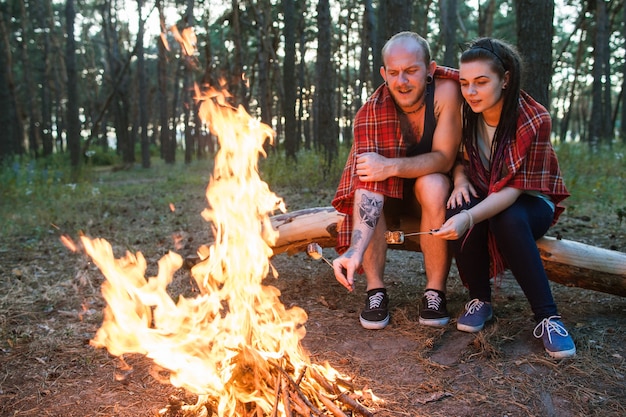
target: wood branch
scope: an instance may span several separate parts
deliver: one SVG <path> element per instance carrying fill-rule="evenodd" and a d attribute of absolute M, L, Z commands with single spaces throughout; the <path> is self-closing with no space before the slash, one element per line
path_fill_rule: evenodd
<path fill-rule="evenodd" d="M 569 240 L 557 239 L 550 237 L 542 237 L 537 243 L 548 277 L 552 281 L 563 285 L 582 288 L 626 297 L 626 253 L 609 250 Z M 331 207 L 320 207 L 301 210 L 271 217 L 273 227 L 279 232 L 279 236 L 273 248 L 275 254 L 305 252 L 308 243 L 315 242 L 324 247 L 332 247 L 336 245 L 338 227 L 343 220 L 344 216 Z M 389 245 L 389 249 L 420 251 L 419 236 L 407 236 L 401 245 Z M 399 228 L 406 234 L 419 231 L 418 218 L 402 218 Z"/>
<path fill-rule="evenodd" d="M 343 220 L 344 216 L 336 211 L 333 207 L 319 207 L 300 210 L 271 217 L 272 226 L 279 231 L 279 237 L 273 248 L 275 254 L 286 252 L 291 255 L 298 252 L 305 251 L 308 243 L 315 241 L 323 247 L 333 247 L 336 243 L 338 226 Z"/>
<path fill-rule="evenodd" d="M 336 406 L 334 402 L 323 394 L 319 393 L 318 397 L 327 409 L 327 410 L 331 412 L 334 417 L 349 417 L 337 406 Z"/>

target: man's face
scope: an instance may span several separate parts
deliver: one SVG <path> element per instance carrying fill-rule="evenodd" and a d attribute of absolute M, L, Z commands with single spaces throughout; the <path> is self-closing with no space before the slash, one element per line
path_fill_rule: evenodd
<path fill-rule="evenodd" d="M 423 53 L 417 44 L 414 42 L 403 41 L 405 42 L 398 42 L 390 46 L 384 58 L 385 62 L 385 66 L 381 69 L 381 74 L 387 83 L 391 93 L 398 106 L 405 112 L 410 112 L 419 108 L 422 104 L 425 97 L 426 79 L 429 74 L 430 69 L 424 61 Z"/>

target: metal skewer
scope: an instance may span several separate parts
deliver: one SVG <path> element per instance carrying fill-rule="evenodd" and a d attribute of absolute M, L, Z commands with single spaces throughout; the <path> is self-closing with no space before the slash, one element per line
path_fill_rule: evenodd
<path fill-rule="evenodd" d="M 431 234 L 439 229 L 429 231 L 423 232 L 419 232 L 405 233 L 402 231 L 385 231 L 385 239 L 387 244 L 403 244 L 406 236 L 411 236 Z"/>
<path fill-rule="evenodd" d="M 320 245 L 317 243 L 309 243 L 307 246 L 307 254 L 312 258 L 316 260 L 322 259 L 323 260 L 332 268 L 333 266 L 331 262 L 326 258 L 323 255 L 322 249 Z"/>

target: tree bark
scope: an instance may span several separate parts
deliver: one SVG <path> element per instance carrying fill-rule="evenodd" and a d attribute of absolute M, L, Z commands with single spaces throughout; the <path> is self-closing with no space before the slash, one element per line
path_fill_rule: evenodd
<path fill-rule="evenodd" d="M 443 37 L 443 42 L 445 46 L 443 65 L 451 67 L 457 67 L 457 43 L 456 39 L 457 17 L 457 0 L 439 0 L 441 14 Z"/>
<path fill-rule="evenodd" d="M 283 0 L 282 4 L 284 19 L 284 28 L 283 32 L 285 41 L 284 44 L 285 54 L 283 62 L 283 81 L 284 98 L 282 107 L 285 120 L 284 131 L 284 144 L 286 156 L 294 160 L 296 159 L 297 143 L 301 139 L 296 134 L 296 117 L 295 113 L 296 97 L 296 73 L 295 69 L 296 51 L 296 16 L 295 5 L 292 0 Z"/>
<path fill-rule="evenodd" d="M 74 27 L 75 13 L 73 0 L 67 0 L 65 13 L 67 29 L 66 54 L 65 54 L 67 77 L 67 105 L 66 109 L 67 127 L 67 142 L 70 153 L 71 167 L 78 168 L 81 162 L 80 129 L 80 125 L 78 99 L 78 80 L 76 64 L 76 50 L 74 34 Z"/>
<path fill-rule="evenodd" d="M 626 77 L 622 77 L 621 92 L 622 99 L 621 110 L 621 115 L 620 134 L 622 143 L 626 144 Z M 623 48 L 626 48 L 626 7 L 622 7 L 622 26 Z M 622 65 L 622 73 L 626 75 L 626 61 L 624 61 Z"/>
<path fill-rule="evenodd" d="M 538 239 L 537 244 L 549 279 L 557 283 L 626 297 L 626 253 L 608 250 L 569 240 L 558 240 L 549 236 Z M 274 254 L 286 253 L 290 254 L 305 252 L 308 244 L 314 241 L 323 247 L 335 247 L 338 228 L 344 217 L 332 207 L 317 207 L 274 216 L 270 219 L 274 228 L 280 234 L 274 246 Z M 419 236 L 407 236 L 402 245 L 389 245 L 389 249 L 420 251 Z M 419 230 L 419 218 L 401 218 L 401 230 L 406 234 Z"/>
<path fill-rule="evenodd" d="M 549 90 L 552 76 L 552 40 L 553 36 L 554 0 L 515 0 L 517 23 L 517 46 L 524 62 L 525 76 L 522 82 L 522 88 L 548 109 L 551 107 Z"/>
<path fill-rule="evenodd" d="M 142 12 L 144 0 L 137 0 L 139 26 L 137 37 L 137 68 L 138 90 L 139 124 L 140 132 L 141 156 L 142 168 L 150 168 L 150 144 L 147 131 L 148 123 L 147 81 L 145 74 L 144 39 L 144 30 L 145 24 Z"/>
<path fill-rule="evenodd" d="M 44 143 L 42 143 L 40 133 L 41 120 L 37 112 L 37 107 L 35 99 L 36 95 L 35 85 L 32 74 L 34 69 L 30 59 L 28 47 L 29 39 L 25 34 L 29 33 L 33 30 L 28 26 L 32 21 L 44 23 L 46 20 L 41 18 L 40 15 L 46 13 L 43 11 L 44 5 L 37 7 L 31 7 L 31 15 L 27 14 L 26 8 L 23 0 L 20 3 L 21 24 L 22 34 L 20 44 L 22 72 L 22 83 L 23 87 L 27 92 L 25 99 L 28 116 L 28 136 L 29 150 L 31 155 L 37 157 L 40 151 L 39 146 L 43 144 L 43 155 L 46 156 L 52 154 L 52 144 L 51 135 L 49 135 L 49 140 Z M 49 47 L 48 35 L 48 31 L 44 31 L 43 38 L 43 65 L 40 67 L 46 67 Z M 43 81 L 41 85 L 42 94 L 49 94 L 47 82 Z M 45 27 L 45 23 L 40 26 Z M 46 80 L 45 73 L 43 79 Z"/>
<path fill-rule="evenodd" d="M 192 94 L 194 79 L 194 71 L 196 67 L 196 61 L 192 51 L 187 51 L 181 47 L 180 59 L 180 63 L 183 73 L 183 84 L 181 100 L 182 100 L 182 114 L 184 130 L 185 152 L 184 160 L 186 164 L 191 163 L 196 150 L 198 133 L 199 126 L 194 126 L 191 122 L 196 120 L 194 116 L 196 107 Z M 186 9 L 182 19 L 183 23 L 182 30 L 189 28 L 193 28 L 195 24 L 194 9 L 194 0 L 186 0 Z"/>
<path fill-rule="evenodd" d="M 158 41 L 158 53 L 157 70 L 158 92 L 157 94 L 159 106 L 159 128 L 160 130 L 159 137 L 161 149 L 161 156 L 166 164 L 174 164 L 176 157 L 176 141 L 170 126 L 170 118 L 168 110 L 169 101 L 168 98 L 168 83 L 167 48 L 164 40 L 167 38 L 167 29 L 165 26 L 165 17 L 163 4 L 163 0 L 157 0 L 156 6 L 158 10 L 161 29 L 161 35 Z"/>
<path fill-rule="evenodd" d="M 489 0 L 481 4 L 479 1 L 478 35 L 480 37 L 488 37 L 492 36 L 493 30 L 493 25 L 494 17 L 496 6 L 495 0 Z"/>
<path fill-rule="evenodd" d="M 12 62 L 12 57 L 9 39 L 9 34 L 6 27 L 6 14 L 1 4 L 0 7 L 0 41 L 2 45 L 0 48 L 0 124 L 4 132 L 0 137 L 0 161 L 8 159 L 12 156 L 24 154 L 24 150 L 22 145 L 23 129 L 22 122 L 19 116 L 19 105 L 16 94 Z"/>
<path fill-rule="evenodd" d="M 316 86 L 314 117 L 315 128 L 314 133 L 314 142 L 320 146 L 325 156 L 324 173 L 329 168 L 337 154 L 338 146 L 338 127 L 335 120 L 334 91 L 334 83 L 331 81 L 337 79 L 331 56 L 333 51 L 332 36 L 332 20 L 330 12 L 330 5 L 328 0 L 320 0 L 317 7 L 318 39 L 318 46 L 316 64 Z"/>
<path fill-rule="evenodd" d="M 594 147 L 600 143 L 612 140 L 611 132 L 606 132 L 606 125 L 607 111 L 610 119 L 610 103 L 605 103 L 605 89 L 610 89 L 609 79 L 603 80 L 603 76 L 610 70 L 605 68 L 605 64 L 609 58 L 606 56 L 606 46 L 609 42 L 607 28 L 607 17 L 606 4 L 605 0 L 595 0 L 595 15 L 594 58 L 593 69 L 592 104 L 591 115 L 589 119 L 589 136 L 588 141 L 590 146 Z"/>

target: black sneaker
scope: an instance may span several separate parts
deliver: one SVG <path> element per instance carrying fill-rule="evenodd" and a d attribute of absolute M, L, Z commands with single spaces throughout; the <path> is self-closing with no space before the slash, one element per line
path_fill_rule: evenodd
<path fill-rule="evenodd" d="M 421 301 L 421 306 L 419 316 L 419 323 L 427 326 L 442 327 L 448 324 L 450 318 L 446 306 L 447 303 L 445 293 L 437 290 L 427 289 Z"/>
<path fill-rule="evenodd" d="M 362 326 L 366 329 L 382 329 L 386 327 L 389 322 L 390 318 L 388 310 L 388 297 L 385 289 L 383 288 L 368 290 L 364 308 L 360 314 L 360 321 Z"/>

